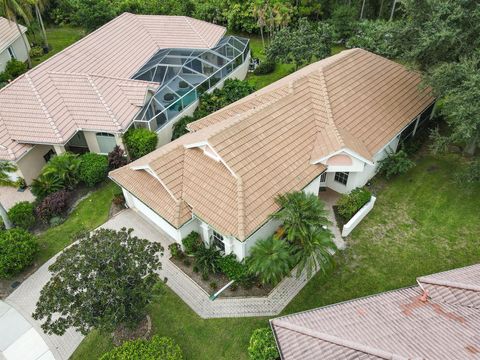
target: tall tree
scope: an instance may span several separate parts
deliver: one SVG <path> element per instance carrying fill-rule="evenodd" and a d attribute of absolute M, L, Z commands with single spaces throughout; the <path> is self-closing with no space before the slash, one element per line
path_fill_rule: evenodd
<path fill-rule="evenodd" d="M 263 48 L 265 49 L 264 30 L 264 29 L 266 25 L 266 10 L 267 4 L 263 1 L 257 1 L 254 8 L 254 12 L 257 18 L 257 24 L 260 30 Z"/>
<path fill-rule="evenodd" d="M 36 18 L 40 25 L 45 48 L 48 49 L 49 47 L 47 35 L 44 24 L 42 14 L 44 12 L 45 8 L 48 4 L 49 0 L 33 0 L 34 2 L 34 6 Z"/>
<path fill-rule="evenodd" d="M 6 18 L 15 23 L 18 31 L 23 41 L 26 51 L 29 68 L 31 68 L 32 64 L 29 52 L 28 41 L 25 35 L 22 31 L 18 22 L 19 17 L 23 19 L 28 26 L 32 17 L 31 10 L 31 4 L 26 0 L 0 0 L 0 11 Z"/>

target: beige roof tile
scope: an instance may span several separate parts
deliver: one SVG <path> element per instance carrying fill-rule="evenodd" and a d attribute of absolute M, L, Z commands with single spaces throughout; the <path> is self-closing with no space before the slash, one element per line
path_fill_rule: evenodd
<path fill-rule="evenodd" d="M 224 234 L 244 240 L 268 219 L 269 215 L 279 209 L 274 198 L 281 193 L 302 189 L 326 169 L 323 165 L 313 163 L 321 158 L 347 147 L 368 160 L 433 101 L 427 89 L 419 91 L 420 76 L 393 62 L 359 49 L 346 51 L 306 67 L 212 114 L 189 125 L 190 133 L 118 171 L 134 174 L 132 167 L 140 165 L 149 166 L 168 189 L 191 206 L 192 212 Z M 219 156 L 220 162 L 206 156 L 201 148 L 184 148 L 195 145 L 206 147 Z M 118 181 L 116 172 L 110 175 Z"/>
<path fill-rule="evenodd" d="M 451 298 L 447 303 L 433 295 L 430 299 L 422 299 L 423 290 L 419 287 L 401 289 L 278 318 L 271 321 L 283 359 L 287 360 L 300 359 L 343 359 L 347 358 L 364 359 L 429 359 L 433 360 L 478 359 L 480 355 L 480 308 L 465 303 L 463 298 Z M 437 281 L 450 282 L 452 285 L 441 285 L 456 291 L 459 283 L 469 286 L 477 286 L 480 278 L 480 265 L 474 266 L 419 278 L 419 282 L 426 281 Z M 480 293 L 476 291 L 476 299 L 480 298 Z"/>
<path fill-rule="evenodd" d="M 10 21 L 4 17 L 0 17 L 0 52 L 2 52 L 12 44 L 20 35 L 16 26 L 15 23 Z M 24 34 L 27 30 L 26 26 L 20 25 L 21 30 Z"/>
<path fill-rule="evenodd" d="M 65 144 L 78 129 L 86 130 L 120 132 L 127 128 L 144 102 L 147 88 L 156 88 L 158 84 L 128 79 L 153 55 L 161 48 L 211 48 L 219 41 L 225 32 L 225 28 L 212 24 L 182 16 L 164 16 L 136 15 L 125 13 L 36 67 L 7 86 L 0 90 L 0 160 L 16 160 L 32 146 L 18 143 L 34 143 Z M 5 25 L 0 18 L 0 36 Z"/>

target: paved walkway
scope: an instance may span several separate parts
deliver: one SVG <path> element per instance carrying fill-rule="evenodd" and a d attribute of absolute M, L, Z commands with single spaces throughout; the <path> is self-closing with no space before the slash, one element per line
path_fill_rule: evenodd
<path fill-rule="evenodd" d="M 40 291 L 50 278 L 50 273 L 47 268 L 56 260 L 57 255 L 51 259 L 41 267 L 18 287 L 15 291 L 6 298 L 5 302 L 18 312 L 30 325 L 32 329 L 30 330 L 32 334 L 36 331 L 36 337 L 40 337 L 44 342 L 54 357 L 41 358 L 41 360 L 53 359 L 64 360 L 68 359 L 78 346 L 83 339 L 82 335 L 71 328 L 62 336 L 50 335 L 46 335 L 41 328 L 41 322 L 33 319 L 31 315 L 34 311 L 36 303 L 40 295 Z M 20 323 L 12 325 L 12 331 L 18 327 Z M 28 358 L 18 357 L 16 359 L 26 360 Z M 0 327 L 3 323 L 0 318 Z"/>
<path fill-rule="evenodd" d="M 328 212 L 327 217 L 332 224 L 330 228 L 334 236 L 334 241 L 337 248 L 341 250 L 345 249 L 346 245 L 345 241 L 341 235 L 341 232 L 337 224 L 334 212 L 333 207 L 337 202 L 341 195 L 341 194 L 336 192 L 332 189 L 326 188 L 326 190 L 319 193 L 319 197 L 325 204 L 325 208 Z"/>
<path fill-rule="evenodd" d="M 35 198 L 28 188 L 22 192 L 17 191 L 17 189 L 13 187 L 0 186 L 0 201 L 6 209 L 7 211 L 14 205 L 18 202 L 25 201 L 33 202 Z"/>
<path fill-rule="evenodd" d="M 218 298 L 213 301 L 209 299 L 209 295 L 198 285 L 170 261 L 168 247 L 174 240 L 134 210 L 129 209 L 123 211 L 103 225 L 103 227 L 119 230 L 123 227 L 133 228 L 136 236 L 161 243 L 165 249 L 165 256 L 161 259 L 162 269 L 159 273 L 162 279 L 167 278 L 167 285 L 202 318 L 239 317 L 264 316 L 271 316 L 278 315 L 290 301 L 294 298 L 307 282 L 305 272 L 298 279 L 294 276 L 286 278 L 266 297 L 224 298 Z"/>

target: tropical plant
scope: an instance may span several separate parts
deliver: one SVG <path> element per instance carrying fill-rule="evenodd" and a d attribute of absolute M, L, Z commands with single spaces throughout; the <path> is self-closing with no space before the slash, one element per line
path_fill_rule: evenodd
<path fill-rule="evenodd" d="M 183 256 L 184 255 L 181 249 L 181 245 L 175 242 L 169 245 L 168 248 L 173 258 L 181 259 Z"/>
<path fill-rule="evenodd" d="M 108 159 L 106 156 L 94 153 L 89 152 L 84 154 L 80 156 L 80 163 L 78 175 L 79 180 L 91 187 L 105 180 L 107 176 L 108 170 Z"/>
<path fill-rule="evenodd" d="M 235 254 L 230 254 L 220 258 L 218 261 L 218 265 L 221 272 L 226 275 L 229 279 L 237 282 L 242 283 L 249 280 L 252 276 L 247 265 L 243 262 L 239 262 Z"/>
<path fill-rule="evenodd" d="M 158 257 L 164 255 L 161 244 L 132 236 L 133 229 L 123 229 L 119 231 L 104 229 L 82 235 L 78 242 L 64 250 L 49 268 L 53 276 L 43 288 L 33 316 L 37 320 L 43 320 L 42 329 L 48 334 L 63 335 L 68 328 L 73 327 L 83 334 L 87 334 L 92 328 L 108 331 L 112 331 L 121 324 L 132 328 L 146 315 L 146 307 L 153 299 L 153 290 L 159 279 L 156 272 L 162 267 Z"/>
<path fill-rule="evenodd" d="M 332 16 L 330 20 L 330 24 L 332 25 L 333 33 L 335 40 L 345 43 L 353 34 L 357 25 L 357 11 L 354 7 L 347 5 L 338 5 L 334 10 Z"/>
<path fill-rule="evenodd" d="M 128 152 L 129 156 L 133 159 L 137 159 L 155 150 L 158 142 L 158 138 L 156 133 L 145 128 L 130 128 L 123 136 L 123 140 Z"/>
<path fill-rule="evenodd" d="M 62 190 L 64 186 L 60 178 L 58 178 L 55 174 L 49 173 L 51 174 L 40 174 L 37 178 L 33 180 L 31 186 L 31 190 L 32 194 L 36 196 L 40 200 L 52 193 Z"/>
<path fill-rule="evenodd" d="M 364 205 L 370 201 L 371 193 L 367 190 L 363 188 L 354 188 L 351 192 L 347 194 L 343 194 L 337 202 L 338 210 L 339 215 L 346 221 L 350 220 Z"/>
<path fill-rule="evenodd" d="M 247 261 L 250 272 L 256 274 L 260 279 L 262 283 L 275 285 L 286 275 L 289 273 L 293 264 L 293 259 L 290 246 L 285 240 L 272 237 L 269 238 L 258 240 L 251 250 L 251 254 Z"/>
<path fill-rule="evenodd" d="M 125 153 L 125 152 L 120 146 L 116 145 L 112 151 L 108 154 L 108 161 L 109 169 L 113 170 L 121 167 L 127 164 L 127 159 Z"/>
<path fill-rule="evenodd" d="M 14 59 L 10 59 L 7 63 L 5 67 L 5 74 L 6 72 L 9 76 L 11 81 L 27 71 L 27 65 L 21 61 Z"/>
<path fill-rule="evenodd" d="M 407 154 L 404 150 L 400 150 L 397 152 L 387 150 L 387 156 L 383 159 L 379 161 L 378 172 L 383 175 L 386 179 L 390 179 L 391 177 L 405 173 L 415 166 L 415 163 L 409 159 Z"/>
<path fill-rule="evenodd" d="M 35 237 L 24 229 L 16 228 L 14 229 L 0 231 L 0 278 L 7 278 L 12 276 L 23 270 L 26 267 L 32 264 L 35 255 L 38 250 L 38 245 Z"/>
<path fill-rule="evenodd" d="M 48 0 L 30 0 L 34 2 L 33 3 L 35 12 L 35 15 L 40 26 L 43 40 L 45 49 L 49 49 L 48 39 L 43 20 L 42 13 L 44 12 L 50 1 Z"/>
<path fill-rule="evenodd" d="M 140 339 L 126 342 L 103 355 L 99 360 L 132 360 L 136 359 L 147 360 L 183 360 L 183 354 L 181 349 L 171 338 L 155 335 L 150 340 Z"/>
<path fill-rule="evenodd" d="M 27 201 L 23 201 L 15 204 L 8 212 L 8 216 L 14 226 L 27 230 L 29 229 L 35 224 L 36 220 L 34 213 L 34 204 Z"/>
<path fill-rule="evenodd" d="M 251 360 L 275 360 L 280 359 L 275 340 L 271 329 L 267 327 L 254 330 L 249 342 L 248 350 L 249 358 Z"/>
<path fill-rule="evenodd" d="M 332 30 L 329 24 L 323 23 L 311 23 L 304 19 L 301 19 L 296 27 L 288 27 L 282 29 L 276 33 L 266 50 L 267 60 L 279 63 L 293 63 L 296 68 L 320 59 L 330 56 L 332 44 Z"/>
<path fill-rule="evenodd" d="M 320 227 L 310 227 L 306 235 L 302 237 L 301 243 L 293 245 L 293 251 L 297 264 L 297 278 L 305 271 L 308 280 L 317 270 L 321 270 L 324 272 L 333 265 L 333 255 L 336 249 L 336 246 L 332 240 L 333 236 L 331 232 L 328 228 Z"/>
<path fill-rule="evenodd" d="M 29 49 L 28 42 L 25 35 L 22 31 L 18 22 L 18 17 L 22 18 L 27 25 L 29 24 L 32 17 L 31 10 L 31 3 L 27 0 L 0 0 L 0 13 L 8 19 L 14 22 L 16 26 L 24 45 L 26 51 L 28 63 L 30 68 L 32 67 L 31 59 L 29 53 Z"/>
<path fill-rule="evenodd" d="M 194 255 L 197 251 L 199 248 L 204 247 L 204 244 L 198 233 L 194 231 L 192 231 L 189 235 L 182 239 L 182 243 L 184 250 L 187 255 Z"/>
<path fill-rule="evenodd" d="M 70 196 L 71 198 L 71 193 L 65 190 L 60 190 L 45 197 L 36 208 L 36 214 L 41 221 L 48 224 L 52 217 L 59 217 L 63 215 L 66 211 L 68 207 Z"/>
<path fill-rule="evenodd" d="M 14 173 L 17 169 L 17 168 L 14 164 L 10 162 L 0 161 L 0 186 L 4 185 L 9 186 L 14 186 L 14 181 L 10 180 L 9 173 Z"/>
<path fill-rule="evenodd" d="M 220 251 L 214 246 L 212 244 L 210 247 L 200 246 L 196 251 L 194 255 L 194 264 L 201 272 L 206 274 L 210 273 L 215 274 L 219 272 L 219 266 L 218 262 L 221 257 Z"/>
<path fill-rule="evenodd" d="M 81 159 L 75 154 L 68 152 L 62 153 L 64 154 L 57 155 L 50 159 L 48 163 L 44 166 L 41 172 L 41 175 L 58 179 L 63 187 L 71 190 L 78 184 L 79 180 L 79 172 L 81 163 Z"/>
<path fill-rule="evenodd" d="M 280 206 L 280 210 L 269 217 L 282 221 L 287 240 L 292 243 L 300 243 L 302 238 L 308 233 L 311 227 L 317 228 L 328 225 L 330 223 L 327 217 L 327 213 L 322 202 L 316 195 L 299 191 L 279 195 L 276 199 L 276 203 Z"/>

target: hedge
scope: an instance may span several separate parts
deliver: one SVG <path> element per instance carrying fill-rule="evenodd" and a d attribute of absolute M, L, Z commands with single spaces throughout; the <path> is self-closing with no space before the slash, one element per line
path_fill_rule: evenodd
<path fill-rule="evenodd" d="M 276 360 L 280 358 L 275 341 L 271 328 L 259 328 L 254 331 L 250 339 L 248 350 L 249 358 L 252 360 Z"/>
<path fill-rule="evenodd" d="M 129 155 L 133 160 L 141 157 L 155 150 L 158 142 L 158 138 L 156 133 L 144 128 L 132 128 L 123 135 L 123 140 L 127 149 Z"/>
<path fill-rule="evenodd" d="M 31 264 L 32 264 L 34 257 L 38 250 L 38 245 L 35 237 L 24 229 L 16 228 L 10 230 L 0 231 L 0 278 L 8 278 L 18 273 Z"/>
<path fill-rule="evenodd" d="M 141 339 L 137 340 L 129 341 L 105 354 L 99 360 L 131 360 L 135 359 L 148 360 L 183 360 L 183 354 L 181 349 L 171 338 L 165 337 L 161 337 L 156 335 L 150 340 Z"/>
<path fill-rule="evenodd" d="M 371 198 L 371 194 L 368 190 L 361 188 L 356 188 L 348 194 L 343 194 L 337 202 L 338 210 L 339 215 L 346 221 L 350 220 Z"/>
<path fill-rule="evenodd" d="M 108 160 L 106 156 L 94 153 L 86 153 L 80 156 L 81 161 L 79 169 L 79 179 L 88 186 L 92 187 L 106 179 L 108 171 Z"/>
<path fill-rule="evenodd" d="M 14 226 L 27 230 L 29 229 L 35 224 L 36 220 L 34 212 L 34 204 L 27 201 L 23 201 L 16 204 L 8 211 L 8 215 L 10 219 Z"/>

